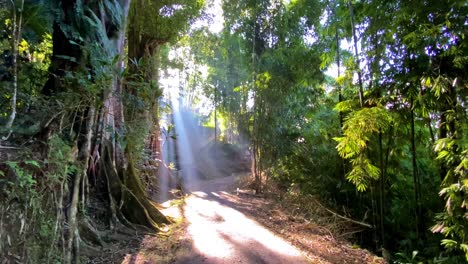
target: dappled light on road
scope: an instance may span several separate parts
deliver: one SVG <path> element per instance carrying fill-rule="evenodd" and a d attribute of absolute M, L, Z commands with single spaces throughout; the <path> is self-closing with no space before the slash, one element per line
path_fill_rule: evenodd
<path fill-rule="evenodd" d="M 186 199 L 186 203 L 183 210 L 188 224 L 188 235 L 192 238 L 194 251 L 204 257 L 198 263 L 307 263 L 306 259 L 302 256 L 300 252 L 292 246 L 240 212 L 222 203 L 229 202 L 228 198 L 230 194 L 223 192 L 196 192 Z M 195 263 L 190 261 L 181 261 L 184 263 Z"/>

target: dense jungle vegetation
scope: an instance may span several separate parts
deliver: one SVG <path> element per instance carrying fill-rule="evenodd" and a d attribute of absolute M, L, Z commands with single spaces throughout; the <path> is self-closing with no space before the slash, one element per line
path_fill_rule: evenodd
<path fill-rule="evenodd" d="M 171 127 L 160 125 L 161 114 L 170 112 L 161 81 L 168 72 L 176 70 L 182 83 L 181 94 L 187 106 L 194 107 L 204 100 L 209 102 L 209 111 L 204 117 L 208 126 L 214 126 L 216 140 L 239 145 L 248 144 L 252 158 L 252 175 L 257 193 L 266 191 L 268 182 L 274 182 L 285 191 L 296 191 L 305 196 L 312 195 L 334 211 L 365 224 L 355 235 L 355 242 L 397 263 L 465 263 L 468 259 L 468 136 L 467 132 L 468 58 L 468 2 L 461 0 L 289 0 L 254 0 L 220 1 L 223 19 L 222 30 L 211 30 L 209 25 L 214 23 L 211 0 L 5 0 L 0 2 L 0 263 L 77 263 L 81 257 L 106 245 L 106 240 L 135 232 L 155 232 L 169 221 L 149 197 L 148 190 L 157 186 L 161 135 L 170 134 Z"/>

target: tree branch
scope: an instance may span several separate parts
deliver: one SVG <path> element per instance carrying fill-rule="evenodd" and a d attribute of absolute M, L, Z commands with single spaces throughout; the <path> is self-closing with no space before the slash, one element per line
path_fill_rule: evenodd
<path fill-rule="evenodd" d="M 364 222 L 362 222 L 352 219 L 349 218 L 341 215 L 331 210 L 324 206 L 314 198 L 313 200 L 321 207 L 327 211 L 328 212 L 342 219 L 356 224 L 370 228 L 373 228 L 373 226 Z"/>

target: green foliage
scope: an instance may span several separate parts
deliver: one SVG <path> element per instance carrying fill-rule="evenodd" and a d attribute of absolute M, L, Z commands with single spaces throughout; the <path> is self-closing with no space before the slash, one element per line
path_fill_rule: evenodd
<path fill-rule="evenodd" d="M 141 38 L 141 43 L 149 44 L 152 42 L 160 43 L 173 42 L 180 37 L 179 32 L 183 32 L 191 21 L 198 17 L 200 11 L 204 4 L 204 0 L 187 0 L 159 1 L 138 0 L 136 1 L 132 1 L 131 4 L 129 16 L 134 18 L 129 25 L 129 32 L 138 32 Z"/>
<path fill-rule="evenodd" d="M 334 148 L 335 144 L 333 137 L 339 133 L 337 113 L 330 108 L 322 106 L 315 110 L 307 113 L 307 120 L 299 132 L 291 133 L 291 136 L 298 135 L 298 137 L 289 138 L 290 142 L 290 150 L 275 163 L 272 164 L 271 176 L 279 182 L 285 188 L 289 188 L 294 186 L 299 187 L 300 191 L 305 194 L 310 194 L 319 195 L 326 199 L 339 199 L 341 195 L 335 196 L 337 190 L 344 190 L 345 182 L 341 182 L 339 176 L 341 173 L 342 165 Z M 323 192 L 323 190 L 329 190 L 329 192 Z"/>
<path fill-rule="evenodd" d="M 0 227 L 0 231 L 2 239 L 0 243 L 0 254 L 7 259 L 13 259 L 14 256 L 23 255 L 22 259 L 29 262 L 40 262 L 60 259 L 60 249 L 57 243 L 59 236 L 55 220 L 56 213 L 55 200 L 57 183 L 44 176 L 43 172 L 46 167 L 35 159 L 26 159 L 19 161 L 8 161 L 4 163 L 0 163 L 0 167 L 6 168 L 0 175 L 0 197 L 2 201 L 0 205 L 0 212 L 2 223 Z M 31 154 L 23 153 L 28 156 Z M 47 250 L 44 249 L 47 244 Z"/>
<path fill-rule="evenodd" d="M 442 240 L 441 244 L 449 251 L 462 252 L 465 254 L 465 258 L 468 259 L 468 245 L 466 241 L 468 241 L 468 215 L 466 211 L 466 206 L 468 202 L 468 180 L 467 176 L 468 164 L 468 150 L 464 149 L 460 152 L 460 146 L 454 145 L 462 143 L 451 139 L 445 138 L 437 141 L 435 150 L 438 154 L 437 158 L 450 168 L 442 183 L 443 187 L 439 193 L 446 201 L 444 212 L 437 215 L 437 224 L 430 229 L 434 232 L 444 234 L 447 238 Z"/>
<path fill-rule="evenodd" d="M 42 103 L 39 94 L 40 89 L 41 89 L 48 77 L 48 68 L 50 64 L 50 58 L 52 51 L 51 36 L 49 33 L 45 33 L 39 37 L 35 36 L 27 39 L 23 38 L 20 44 L 18 61 L 28 61 L 20 65 L 18 75 L 18 89 L 16 109 L 17 111 L 17 117 L 12 127 L 14 132 L 20 134 L 32 135 L 37 132 L 39 124 L 37 121 L 41 119 L 40 114 L 35 111 L 30 111 L 33 105 L 38 105 Z M 3 131 L 6 120 L 11 112 L 11 108 L 10 101 L 13 93 L 12 86 L 12 82 L 11 45 L 0 45 L 0 53 L 4 55 L 0 57 L 0 91 L 2 91 L 2 96 L 0 96 L 0 105 L 2 110 L 0 110 L 0 133 L 4 135 Z M 24 35 L 28 36 L 34 34 L 30 30 L 28 23 L 24 29 Z M 8 41 L 0 37 L 0 43 Z M 10 31 L 5 28 L 5 33 Z M 30 110 L 29 114 L 25 113 Z"/>
<path fill-rule="evenodd" d="M 51 183 L 56 184 L 60 184 L 67 180 L 68 176 L 72 174 L 77 172 L 76 157 L 76 149 L 74 149 L 64 140 L 58 135 L 54 135 L 49 141 L 49 151 L 47 157 L 46 163 L 48 167 L 48 171 L 47 176 Z"/>
<path fill-rule="evenodd" d="M 13 174 L 17 176 L 18 182 L 20 188 L 30 189 L 33 188 L 36 183 L 36 181 L 33 177 L 31 173 L 22 169 L 18 164 L 17 162 L 9 161 L 5 164 L 12 170 Z M 31 165 L 37 168 L 39 167 L 37 161 L 31 160 L 26 160 L 24 165 Z"/>
<path fill-rule="evenodd" d="M 339 155 L 345 159 L 349 159 L 352 166 L 351 170 L 347 175 L 347 179 L 357 186 L 358 191 L 365 191 L 368 187 L 371 180 L 377 180 L 380 176 L 381 172 L 379 168 L 373 165 L 368 155 L 369 141 L 379 133 L 385 133 L 392 124 L 393 119 L 390 113 L 384 107 L 371 107 L 352 112 L 346 118 L 343 127 L 343 137 L 336 137 L 335 139 L 338 143 L 337 148 Z"/>

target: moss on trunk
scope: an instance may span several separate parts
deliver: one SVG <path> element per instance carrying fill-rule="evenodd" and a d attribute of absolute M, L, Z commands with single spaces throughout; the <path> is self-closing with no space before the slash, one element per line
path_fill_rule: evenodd
<path fill-rule="evenodd" d="M 131 211 L 135 211 L 132 206 L 142 207 L 147 214 L 148 217 L 154 222 L 160 224 L 168 224 L 169 220 L 151 203 L 145 192 L 140 178 L 137 174 L 133 162 L 130 161 L 128 165 L 127 169 L 124 175 L 124 185 L 126 188 L 124 194 L 124 204 L 130 205 L 129 210 L 123 214 L 127 215 L 134 215 L 139 213 Z"/>
<path fill-rule="evenodd" d="M 113 218 L 117 218 L 124 223 L 128 221 L 133 224 L 144 226 L 153 230 L 159 230 L 159 225 L 169 223 L 168 219 L 151 203 L 144 190 L 140 179 L 132 162 L 130 160 L 126 169 L 121 168 L 122 173 L 120 178 L 116 168 L 114 165 L 111 158 L 112 156 L 110 146 L 105 146 L 103 152 L 103 156 L 101 170 L 101 174 L 106 177 L 109 194 L 111 213 Z M 126 219 L 121 219 L 123 217 Z"/>

